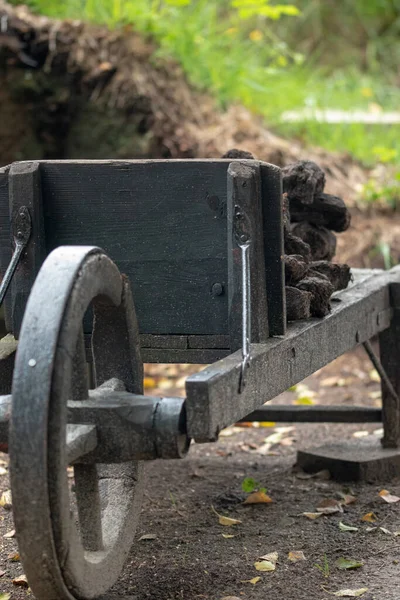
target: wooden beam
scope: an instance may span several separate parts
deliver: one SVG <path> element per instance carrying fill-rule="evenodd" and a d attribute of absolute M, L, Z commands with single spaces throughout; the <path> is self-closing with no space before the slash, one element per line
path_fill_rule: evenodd
<path fill-rule="evenodd" d="M 392 314 L 389 285 L 400 280 L 400 266 L 391 270 L 372 278 L 337 295 L 330 314 L 326 318 L 296 322 L 289 326 L 286 336 L 282 338 L 269 338 L 264 344 L 254 344 L 252 348 L 252 360 L 247 373 L 247 383 L 242 393 L 238 392 L 242 358 L 240 351 L 189 377 L 186 382 L 188 427 L 189 435 L 198 442 L 216 440 L 221 429 L 238 421 L 259 407 L 352 348 L 388 328 L 391 322 Z"/>

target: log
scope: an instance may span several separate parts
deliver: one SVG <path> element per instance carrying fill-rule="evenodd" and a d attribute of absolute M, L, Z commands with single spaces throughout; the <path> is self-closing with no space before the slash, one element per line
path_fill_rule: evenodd
<path fill-rule="evenodd" d="M 288 287 L 295 284 L 299 281 L 304 278 L 309 269 L 309 263 L 305 260 L 303 256 L 295 254 L 295 255 L 284 255 L 285 271 L 285 282 Z"/>
<path fill-rule="evenodd" d="M 308 276 L 297 284 L 296 285 L 297 289 L 311 293 L 311 303 L 310 307 L 312 317 L 323 317 L 330 313 L 330 297 L 334 291 L 334 287 L 326 277 L 320 274 L 318 277 Z"/>
<path fill-rule="evenodd" d="M 312 293 L 295 288 L 291 286 L 285 286 L 286 298 L 286 304 L 287 320 L 291 321 L 310 318 L 311 314 L 311 307 Z"/>
<path fill-rule="evenodd" d="M 322 274 L 327 277 L 333 286 L 335 291 L 345 289 L 348 285 L 352 278 L 349 265 L 345 264 L 338 264 L 325 261 L 317 261 L 309 264 L 309 269 L 308 274 L 313 275 L 317 273 Z"/>
<path fill-rule="evenodd" d="M 221 158 L 236 159 L 250 159 L 254 160 L 254 156 L 249 152 L 242 150 L 234 148 L 227 151 Z"/>
<path fill-rule="evenodd" d="M 291 229 L 294 236 L 298 237 L 310 247 L 312 260 L 317 261 L 323 260 L 330 261 L 334 257 L 336 250 L 336 238 L 334 234 L 326 228 L 324 227 L 317 226 L 307 222 L 293 223 Z M 295 253 L 303 254 L 300 252 L 290 252 L 286 249 L 286 244 L 285 249 L 288 254 Z"/>
<path fill-rule="evenodd" d="M 290 200 L 295 199 L 299 202 L 306 205 L 312 204 L 316 196 L 320 195 L 323 191 L 325 183 L 325 175 L 323 171 L 317 164 L 312 161 L 299 161 L 285 167 L 282 171 L 283 179 L 283 191 L 286 192 Z"/>
<path fill-rule="evenodd" d="M 351 215 L 344 202 L 341 198 L 333 195 L 322 193 L 314 198 L 312 203 L 306 205 L 294 197 L 290 202 L 290 217 L 292 222 L 299 222 L 306 221 L 318 226 L 322 226 L 334 231 L 339 232 L 345 231 L 349 228 L 351 220 Z"/>

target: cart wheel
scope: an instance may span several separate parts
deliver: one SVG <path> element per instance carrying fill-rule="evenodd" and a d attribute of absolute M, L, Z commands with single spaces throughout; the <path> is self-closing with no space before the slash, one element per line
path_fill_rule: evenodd
<path fill-rule="evenodd" d="M 31 292 L 23 321 L 14 370 L 12 412 L 10 427 L 10 466 L 15 524 L 23 566 L 33 593 L 41 600 L 66 600 L 95 598 L 108 590 L 118 577 L 131 546 L 140 511 L 143 479 L 142 463 L 134 462 L 104 465 L 78 464 L 74 467 L 77 518 L 71 509 L 67 471 L 66 435 L 67 429 L 67 399 L 82 400 L 88 398 L 88 390 L 82 320 L 88 305 L 92 303 L 94 314 L 92 345 L 96 385 L 120 386 L 133 393 L 143 393 L 143 373 L 135 313 L 129 286 L 111 260 L 97 247 L 59 247 L 50 254 L 40 271 Z"/>

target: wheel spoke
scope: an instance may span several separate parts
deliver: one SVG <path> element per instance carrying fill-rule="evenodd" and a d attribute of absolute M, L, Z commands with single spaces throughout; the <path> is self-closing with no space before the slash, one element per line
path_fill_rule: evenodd
<path fill-rule="evenodd" d="M 75 488 L 81 536 L 84 548 L 88 551 L 100 551 L 103 547 L 101 511 L 101 506 L 98 482 L 98 474 L 96 465 L 78 464 L 74 466 Z"/>

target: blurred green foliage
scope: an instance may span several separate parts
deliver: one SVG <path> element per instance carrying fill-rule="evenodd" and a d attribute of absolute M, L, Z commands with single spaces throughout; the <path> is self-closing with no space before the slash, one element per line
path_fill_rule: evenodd
<path fill-rule="evenodd" d="M 400 156 L 400 126 L 353 124 L 331 124 L 308 121 L 291 123 L 281 120 L 285 111 L 306 108 L 376 111 L 398 110 L 400 103 L 400 43 L 400 1 L 394 0 L 281 0 L 275 4 L 272 0 L 28 0 L 29 7 L 53 17 L 83 19 L 112 27 L 129 26 L 158 41 L 158 55 L 174 57 L 180 63 L 190 80 L 199 88 L 211 91 L 223 107 L 232 102 L 239 102 L 263 116 L 268 124 L 282 134 L 333 150 L 346 151 L 368 164 L 379 162 L 396 162 Z"/>

